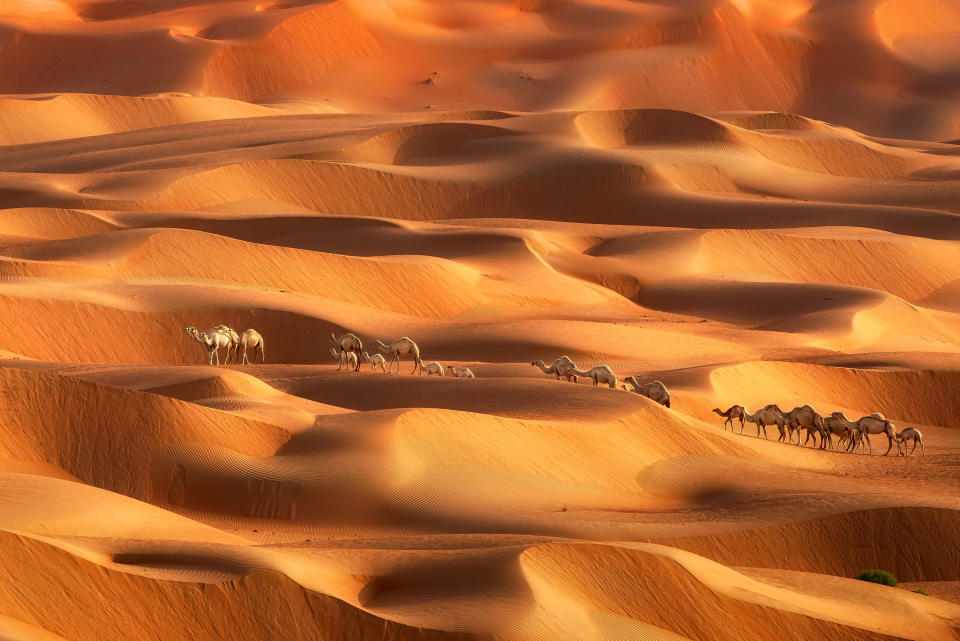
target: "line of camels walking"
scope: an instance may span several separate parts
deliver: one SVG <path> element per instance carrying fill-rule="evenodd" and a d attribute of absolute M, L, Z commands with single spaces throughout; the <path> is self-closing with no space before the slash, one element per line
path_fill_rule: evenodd
<path fill-rule="evenodd" d="M 731 433 L 734 429 L 734 421 L 739 421 L 742 435 L 745 422 L 755 423 L 758 438 L 762 432 L 767 439 L 766 427 L 775 425 L 780 433 L 779 441 L 787 439 L 794 444 L 793 436 L 796 432 L 795 444 L 800 445 L 800 431 L 807 430 L 804 446 L 812 439 L 814 446 L 822 449 L 833 448 L 833 435 L 838 437 L 837 447 L 843 447 L 845 452 L 855 452 L 858 448 L 872 454 L 872 446 L 869 436 L 875 434 L 884 434 L 888 439 L 888 450 L 883 454 L 887 456 L 896 442 L 899 455 L 910 455 L 919 446 L 923 456 L 924 450 L 921 432 L 912 426 L 897 433 L 895 424 L 879 413 L 873 413 L 851 422 L 842 411 L 835 411 L 827 416 L 822 416 L 809 405 L 803 405 L 785 413 L 777 404 L 770 404 L 752 414 L 741 405 L 734 405 L 723 411 L 716 407 L 712 411 L 725 419 L 723 429 L 729 424 Z M 912 448 L 907 452 L 907 441 L 912 441 Z"/>
<path fill-rule="evenodd" d="M 712 411 L 725 419 L 722 429 L 734 431 L 734 421 L 739 421 L 741 435 L 746 422 L 755 423 L 758 435 L 768 439 L 766 426 L 777 426 L 780 440 L 800 445 L 800 431 L 807 430 L 803 446 L 812 440 L 812 445 L 821 449 L 833 448 L 833 435 L 838 437 L 837 446 L 850 453 L 860 449 L 872 454 L 871 434 L 884 434 L 888 439 L 887 456 L 896 442 L 899 454 L 906 456 L 913 453 L 918 445 L 925 454 L 921 431 L 911 426 L 897 433 L 894 423 L 877 412 L 851 422 L 840 410 L 823 417 L 809 405 L 803 405 L 785 413 L 777 404 L 769 404 L 751 415 L 743 405 L 734 405 L 723 411 L 716 407 Z M 400 375 L 401 356 L 409 356 L 413 362 L 412 373 L 443 376 L 448 368 L 454 377 L 472 379 L 476 377 L 469 368 L 450 365 L 445 367 L 436 360 L 425 364 L 421 358 L 419 345 L 408 337 L 402 337 L 388 344 L 374 339 L 371 344 L 381 353 L 370 354 L 364 350 L 362 341 L 354 333 L 346 333 L 338 337 L 331 332 L 329 352 L 337 361 L 337 370 L 359 371 L 361 362 L 370 364 L 373 372 L 392 373 L 394 363 Z M 265 360 L 263 338 L 255 329 L 248 329 L 241 334 L 226 325 L 219 325 L 203 332 L 191 327 L 185 328 L 186 334 L 207 348 L 209 365 L 220 364 L 219 349 L 227 348 L 225 363 L 249 363 L 247 350 L 258 350 L 262 364 Z M 605 385 L 616 390 L 618 383 L 617 376 L 608 365 L 600 365 L 586 371 L 580 370 L 572 359 L 565 355 L 558 358 L 548 367 L 541 359 L 530 364 L 559 380 L 577 383 L 580 377 L 591 379 L 594 386 Z M 671 404 L 671 395 L 661 380 L 641 385 L 635 375 L 624 378 L 623 390 L 640 394 L 668 408 Z M 912 441 L 912 450 L 906 451 L 907 441 Z"/>

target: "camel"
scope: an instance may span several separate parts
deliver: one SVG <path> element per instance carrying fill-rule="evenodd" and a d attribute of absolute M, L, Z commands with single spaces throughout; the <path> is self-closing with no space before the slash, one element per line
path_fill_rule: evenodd
<path fill-rule="evenodd" d="M 569 357 L 564 355 L 559 358 L 548 368 L 542 360 L 530 363 L 533 366 L 539 367 L 545 374 L 554 374 L 559 381 L 562 378 L 569 382 L 577 383 L 577 376 L 572 372 L 577 366 Z"/>
<path fill-rule="evenodd" d="M 728 423 L 729 423 L 732 431 L 734 430 L 733 420 L 739 420 L 741 427 L 740 433 L 742 434 L 744 427 L 744 420 L 746 412 L 745 408 L 740 405 L 733 405 L 725 411 L 722 411 L 718 408 L 714 408 L 712 411 L 725 419 L 723 426 L 724 432 Z"/>
<path fill-rule="evenodd" d="M 858 437 L 859 429 L 856 427 L 849 427 L 831 414 L 831 415 L 823 417 L 823 423 L 825 431 L 829 434 L 838 436 L 838 448 L 845 443 L 844 450 L 848 452 L 853 451 L 856 447 L 859 441 Z"/>
<path fill-rule="evenodd" d="M 898 451 L 901 443 L 903 445 L 901 453 L 903 456 L 907 456 L 913 453 L 919 443 L 921 450 L 921 455 L 925 455 L 921 432 L 915 428 L 909 427 L 896 434 L 896 438 L 898 442 Z M 905 441 L 912 440 L 913 442 L 913 446 L 909 453 L 906 450 Z"/>
<path fill-rule="evenodd" d="M 888 420 L 880 413 L 875 413 L 862 417 L 855 422 L 849 421 L 842 412 L 837 411 L 832 413 L 832 416 L 851 429 L 857 429 L 857 433 L 856 438 L 858 443 L 865 437 L 869 454 L 872 454 L 872 445 L 869 436 L 872 434 L 885 434 L 888 439 L 888 449 L 884 454 L 885 457 L 890 451 L 895 440 L 898 446 L 898 455 L 901 449 L 900 442 L 896 440 L 895 424 Z"/>
<path fill-rule="evenodd" d="M 247 349 L 258 349 L 261 357 L 261 363 L 265 363 L 264 341 L 260 333 L 253 329 L 247 329 L 243 334 L 239 336 L 239 342 L 236 349 L 239 356 L 242 348 L 242 364 L 246 364 L 250 363 L 247 356 Z"/>
<path fill-rule="evenodd" d="M 427 376 L 436 375 L 443 377 L 445 374 L 445 368 L 438 362 L 434 361 L 424 365 L 421 361 L 420 366 L 420 374 L 426 373 Z"/>
<path fill-rule="evenodd" d="M 624 385 L 622 389 L 635 392 L 644 396 L 670 409 L 671 399 L 670 393 L 662 382 L 656 381 L 642 385 L 638 383 L 636 377 L 629 376 L 624 379 L 624 382 L 629 384 L 634 388 L 630 390 Z"/>
<path fill-rule="evenodd" d="M 419 348 L 415 342 L 407 337 L 403 337 L 394 341 L 388 346 L 379 340 L 375 340 L 372 344 L 382 352 L 394 355 L 390 362 L 390 372 L 392 372 L 393 362 L 397 363 L 397 373 L 400 374 L 400 355 L 411 355 L 414 365 L 411 374 L 416 373 L 417 369 L 421 364 Z"/>
<path fill-rule="evenodd" d="M 759 437 L 762 429 L 765 440 L 767 437 L 766 425 L 776 425 L 780 435 L 778 440 L 783 441 L 785 434 L 784 426 L 786 425 L 786 419 L 782 411 L 777 405 L 772 404 L 764 407 L 753 414 L 745 411 L 744 420 L 753 423 L 757 426 L 757 436 Z"/>
<path fill-rule="evenodd" d="M 206 347 L 208 354 L 208 365 L 212 365 L 215 356 L 218 365 L 220 364 L 219 353 L 220 346 L 229 348 L 230 342 L 230 337 L 225 333 L 215 329 L 206 331 L 201 334 L 195 327 L 188 327 L 183 331 L 189 336 Z"/>
<path fill-rule="evenodd" d="M 571 368 L 574 374 L 592 379 L 594 386 L 597 386 L 602 382 L 606 384 L 612 389 L 616 389 L 617 385 L 617 377 L 609 366 L 603 365 L 592 368 L 587 371 L 582 371 L 576 368 Z"/>
<path fill-rule="evenodd" d="M 343 353 L 354 353 L 357 357 L 355 364 L 354 371 L 359 371 L 359 358 L 363 350 L 362 343 L 358 337 L 351 333 L 347 333 L 338 338 L 331 332 L 330 338 L 332 347 L 341 355 L 338 364 L 338 370 L 342 369 Z"/>
<path fill-rule="evenodd" d="M 338 360 L 338 368 L 339 370 L 345 358 L 348 369 L 356 363 L 357 357 L 356 353 L 352 352 L 345 352 L 341 355 L 337 350 L 332 347 L 328 350 L 334 358 Z"/>
<path fill-rule="evenodd" d="M 786 423 L 791 426 L 791 435 L 793 429 L 797 429 L 798 439 L 797 444 L 799 444 L 799 432 L 803 429 L 807 429 L 807 437 L 802 444 L 804 445 L 813 437 L 813 445 L 817 447 L 817 435 L 820 439 L 819 448 L 833 447 L 832 436 L 825 430 L 823 422 L 823 417 L 816 412 L 810 405 L 803 405 L 795 408 L 785 415 Z"/>
<path fill-rule="evenodd" d="M 227 347 L 227 355 L 224 364 L 229 364 L 232 356 L 235 352 L 239 355 L 239 344 L 240 338 L 236 331 L 229 327 L 221 324 L 206 331 L 208 332 L 217 331 L 227 334 L 230 339 L 230 343 Z"/>
<path fill-rule="evenodd" d="M 468 378 L 472 379 L 476 377 L 469 368 L 464 367 L 460 368 L 451 365 L 447 368 L 451 370 L 454 377 L 463 378 Z"/>
<path fill-rule="evenodd" d="M 382 372 L 386 373 L 386 359 L 380 354 L 375 354 L 371 356 L 368 352 L 363 352 L 363 356 L 364 362 L 370 363 L 372 371 L 376 373 L 378 366 Z"/>

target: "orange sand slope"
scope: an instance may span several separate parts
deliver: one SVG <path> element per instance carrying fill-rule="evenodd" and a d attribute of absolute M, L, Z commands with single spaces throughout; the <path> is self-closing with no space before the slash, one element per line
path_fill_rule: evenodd
<path fill-rule="evenodd" d="M 948 0 L 760 0 L 645 2 L 622 0 L 230 0 L 20 0 L 0 12 L 0 489 L 0 638 L 18 640 L 290 639 L 727 640 L 960 639 L 960 146 L 960 9 Z M 722 428 L 712 407 L 806 404 L 855 417 L 874 412 L 923 431 L 926 456 L 884 457 L 884 436 L 873 436 L 874 456 L 799 446 Z M 408 358 L 396 374 L 338 371 L 328 351 L 331 332 L 372 340 L 412 336 L 426 360 L 470 367 L 477 379 L 411 376 Z M 670 409 L 621 389 L 560 382 L 529 364 L 561 356 L 670 387 Z M 266 363 L 212 367 L 183 327 L 256 327 L 265 339 Z M 893 589 L 848 578 L 873 567 L 893 571 L 910 589 Z"/>

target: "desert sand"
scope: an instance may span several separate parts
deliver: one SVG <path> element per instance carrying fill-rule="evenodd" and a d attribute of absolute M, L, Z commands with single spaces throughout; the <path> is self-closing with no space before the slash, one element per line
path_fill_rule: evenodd
<path fill-rule="evenodd" d="M 960 639 L 960 4 L 950 0 L 227 0 L 13 0 L 0 13 L 0 637 L 14 641 L 307 639 L 698 640 Z M 886 438 L 873 436 L 873 455 L 802 447 L 723 428 L 712 407 L 840 409 L 853 418 L 874 412 L 923 431 L 926 456 L 882 456 Z M 477 379 L 412 375 L 406 358 L 397 374 L 339 371 L 328 350 L 330 333 L 354 332 L 365 344 L 411 336 L 427 361 L 470 368 Z M 557 381 L 529 364 L 562 356 L 669 386 L 670 409 L 632 392 Z M 222 324 L 263 334 L 266 363 L 208 367 L 205 350 L 182 330 Z M 895 589 L 850 578 L 873 567 L 891 571 L 904 583 Z"/>

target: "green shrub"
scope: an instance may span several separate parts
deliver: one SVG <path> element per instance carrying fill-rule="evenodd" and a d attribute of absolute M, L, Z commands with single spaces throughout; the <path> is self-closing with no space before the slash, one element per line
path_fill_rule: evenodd
<path fill-rule="evenodd" d="M 876 583 L 893 587 L 897 587 L 897 581 L 895 577 L 892 573 L 877 569 L 861 572 L 857 578 L 859 580 Z"/>
<path fill-rule="evenodd" d="M 912 591 L 912 592 L 920 594 L 925 596 L 929 596 L 929 594 L 922 588 L 918 588 Z"/>

